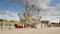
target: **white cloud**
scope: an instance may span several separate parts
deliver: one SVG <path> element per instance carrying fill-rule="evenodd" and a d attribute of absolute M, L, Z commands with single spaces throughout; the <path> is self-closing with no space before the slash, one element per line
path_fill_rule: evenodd
<path fill-rule="evenodd" d="M 41 20 L 46 20 L 51 21 L 49 22 L 59 23 L 60 20 L 60 16 L 43 16 Z"/>
<path fill-rule="evenodd" d="M 33 4 L 35 5 L 35 8 L 42 9 L 48 8 L 47 4 L 49 4 L 52 0 L 14 0 L 15 2 L 19 3 L 19 2 L 25 5 L 26 5 L 26 2 L 28 1 L 28 4 L 31 9 Z M 13 0 L 12 0 L 12 1 L 13 1 Z"/>
<path fill-rule="evenodd" d="M 20 20 L 18 14 L 14 14 L 14 12 L 12 15 L 11 13 L 7 19 L 18 21 Z"/>
<path fill-rule="evenodd" d="M 8 14 L 10 12 L 7 10 L 0 10 L 0 14 Z"/>
<path fill-rule="evenodd" d="M 60 4 L 57 4 L 56 6 L 59 10 L 60 8 Z"/>
<path fill-rule="evenodd" d="M 2 11 L 4 12 L 1 11 L 0 15 L 0 19 L 4 19 L 5 20 L 6 19 L 18 21 L 20 20 L 17 14 L 15 13 L 11 14 L 11 13 L 8 12 L 10 11 Z"/>
<path fill-rule="evenodd" d="M 0 19 L 6 19 L 9 13 L 9 11 L 7 10 L 0 10 Z"/>

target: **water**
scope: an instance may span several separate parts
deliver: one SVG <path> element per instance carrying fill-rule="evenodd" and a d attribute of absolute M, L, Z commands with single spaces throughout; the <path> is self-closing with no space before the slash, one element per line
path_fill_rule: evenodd
<path fill-rule="evenodd" d="M 4 28 L 10 29 L 11 28 L 15 28 L 15 26 L 4 26 Z M 2 27 L 3 26 L 0 26 L 0 30 Z"/>

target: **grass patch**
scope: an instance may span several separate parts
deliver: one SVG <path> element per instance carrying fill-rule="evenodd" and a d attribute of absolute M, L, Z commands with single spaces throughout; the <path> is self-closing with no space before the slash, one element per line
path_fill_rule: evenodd
<path fill-rule="evenodd" d="M 6 25 L 11 25 L 18 24 L 22 24 L 22 22 L 15 22 L 3 21 L 4 22 L 0 21 L 0 26 L 3 22 L 5 26 Z"/>

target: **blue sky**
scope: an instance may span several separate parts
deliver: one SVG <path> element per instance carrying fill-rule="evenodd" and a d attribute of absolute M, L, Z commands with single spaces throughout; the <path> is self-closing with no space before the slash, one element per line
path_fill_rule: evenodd
<path fill-rule="evenodd" d="M 12 3 L 5 0 L 0 0 L 0 10 L 9 10 L 11 14 L 12 13 L 19 13 L 17 12 L 22 13 L 23 13 L 25 9 L 25 8 L 22 4 L 14 3 L 12 1 Z"/>
<path fill-rule="evenodd" d="M 17 14 L 20 13 L 23 14 L 25 12 L 25 6 L 22 3 L 14 3 L 14 2 L 9 2 L 7 0 L 0 0 L 0 18 L 5 17 L 11 19 L 11 18 L 15 20 L 18 20 L 19 19 Z M 37 3 L 37 4 L 34 5 L 37 5 L 37 7 L 41 9 L 42 8 L 43 12 L 42 11 L 40 15 L 44 15 L 44 19 L 46 16 L 45 16 L 45 14 L 49 16 L 47 16 L 48 18 L 45 18 L 49 20 L 50 19 L 50 15 L 58 15 L 59 16 L 59 19 L 58 20 L 60 19 L 60 8 L 59 7 L 60 7 L 60 0 L 52 0 L 50 1 L 50 0 L 42 0 L 40 1 L 41 3 L 38 3 L 36 2 L 37 0 L 34 2 Z M 49 8 L 49 13 L 47 8 Z M 32 2 L 30 2 L 30 5 Z M 46 10 L 46 12 L 43 11 Z M 9 16 L 12 16 L 12 17 L 9 17 Z M 3 16 L 6 15 L 6 16 Z M 23 2 L 25 2 L 23 1 Z M 48 4 L 46 5 L 46 4 Z M 6 14 L 6 13 L 8 13 Z M 5 14 L 3 15 L 3 14 Z M 54 19 L 52 21 L 54 20 Z M 31 0 L 32 1 L 32 0 Z M 43 3 L 44 2 L 44 3 Z M 39 4 L 40 4 L 40 5 Z M 40 7 L 41 7 L 41 8 Z M 56 18 L 57 19 L 57 18 Z"/>
<path fill-rule="evenodd" d="M 60 0 L 52 0 L 49 5 L 50 6 L 57 6 L 55 5 L 60 3 Z"/>

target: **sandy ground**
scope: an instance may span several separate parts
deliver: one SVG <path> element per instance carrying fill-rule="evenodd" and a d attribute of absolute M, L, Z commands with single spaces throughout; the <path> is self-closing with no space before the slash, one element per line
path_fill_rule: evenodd
<path fill-rule="evenodd" d="M 1 30 L 0 28 L 0 34 L 60 34 L 60 27 L 55 27 L 53 28 L 29 28 L 17 29 L 5 29 Z"/>

